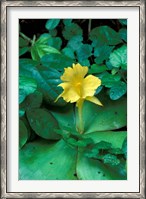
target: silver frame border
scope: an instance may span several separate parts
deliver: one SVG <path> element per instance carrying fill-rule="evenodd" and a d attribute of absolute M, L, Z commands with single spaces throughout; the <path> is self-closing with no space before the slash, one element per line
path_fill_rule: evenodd
<path fill-rule="evenodd" d="M 139 198 L 143 199 L 146 198 L 145 187 L 145 4 L 145 0 L 127 1 L 67 1 L 18 1 L 3 0 L 0 2 L 1 8 L 1 67 L 1 198 L 60 198 L 119 198 Z M 140 125 L 140 169 L 140 187 L 139 192 L 127 193 L 83 193 L 37 193 L 23 193 L 17 192 L 13 193 L 7 192 L 7 172 L 6 174 L 7 152 L 6 148 L 7 138 L 6 136 L 7 132 L 7 119 L 6 121 L 7 115 L 7 47 L 6 49 L 7 43 L 6 27 L 7 19 L 7 7 L 11 7 L 11 6 L 15 7 L 32 6 L 42 7 L 43 6 L 58 6 L 62 7 L 63 6 L 67 7 L 72 6 L 76 6 L 81 7 L 86 6 L 88 7 L 93 6 L 100 7 L 98 6 L 109 7 L 115 6 L 130 7 L 139 7 L 140 11 L 140 39 L 139 37 L 140 55 L 139 59 L 140 65 L 140 106 L 139 104 L 140 111 L 139 115 Z"/>

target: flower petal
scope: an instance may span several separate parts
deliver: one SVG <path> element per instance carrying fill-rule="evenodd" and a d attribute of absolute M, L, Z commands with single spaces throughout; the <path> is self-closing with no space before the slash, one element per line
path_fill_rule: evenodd
<path fill-rule="evenodd" d="M 62 82 L 63 81 L 67 81 L 68 82 L 73 81 L 77 79 L 83 79 L 87 73 L 88 71 L 88 67 L 84 66 L 86 67 L 84 67 L 79 64 L 73 64 L 73 68 L 69 67 L 64 69 L 66 70 L 65 71 L 64 73 L 61 77 Z"/>
<path fill-rule="evenodd" d="M 64 97 L 62 98 L 67 102 L 68 102 L 72 103 L 77 101 L 80 97 L 75 88 L 69 83 L 62 83 L 58 85 L 61 86 L 64 90 L 60 96 L 60 97 Z"/>
<path fill-rule="evenodd" d="M 103 106 L 103 105 L 99 100 L 99 99 L 94 96 L 90 97 L 86 97 L 86 101 L 87 100 L 101 106 Z"/>
<path fill-rule="evenodd" d="M 85 98 L 89 96 L 93 96 L 95 94 L 95 90 L 101 85 L 101 80 L 99 78 L 92 75 L 88 75 L 83 81 L 82 92 L 82 97 Z"/>

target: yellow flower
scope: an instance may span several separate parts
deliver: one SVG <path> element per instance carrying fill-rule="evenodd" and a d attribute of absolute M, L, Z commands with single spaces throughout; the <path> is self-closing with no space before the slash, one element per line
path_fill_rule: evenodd
<path fill-rule="evenodd" d="M 73 103 L 76 102 L 77 107 L 82 107 L 84 100 L 87 100 L 92 102 L 98 105 L 102 106 L 102 104 L 94 95 L 97 88 L 101 85 L 101 81 L 99 78 L 92 75 L 90 75 L 86 76 L 86 75 L 88 71 L 88 67 L 84 66 L 82 66 L 78 63 L 79 64 L 73 64 L 73 67 L 71 67 L 65 68 L 65 72 L 64 73 L 61 77 L 62 83 L 57 86 L 59 86 L 63 88 L 63 92 L 60 94 L 56 100 L 57 101 L 61 96 L 67 102 Z"/>
<path fill-rule="evenodd" d="M 86 100 L 90 101 L 98 105 L 102 106 L 102 104 L 94 95 L 97 88 L 101 85 L 101 81 L 99 78 L 92 75 L 90 75 L 86 76 L 86 75 L 88 71 L 88 67 L 84 66 L 82 66 L 78 63 L 79 64 L 73 64 L 73 67 L 71 67 L 65 68 L 65 72 L 64 73 L 61 77 L 62 83 L 57 86 L 59 86 L 63 88 L 63 92 L 60 94 L 56 100 L 57 101 L 61 96 L 67 102 L 73 103 L 76 102 L 76 105 L 78 108 L 79 123 L 77 125 L 77 129 L 81 135 L 84 131 L 84 127 L 82 117 L 82 112 L 83 102 Z"/>

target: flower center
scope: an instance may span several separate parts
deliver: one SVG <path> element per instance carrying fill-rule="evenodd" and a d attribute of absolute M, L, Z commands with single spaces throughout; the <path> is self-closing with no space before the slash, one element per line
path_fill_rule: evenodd
<path fill-rule="evenodd" d="M 79 96 L 81 97 L 82 95 L 82 83 L 81 82 L 77 82 L 75 85 L 75 89 Z"/>

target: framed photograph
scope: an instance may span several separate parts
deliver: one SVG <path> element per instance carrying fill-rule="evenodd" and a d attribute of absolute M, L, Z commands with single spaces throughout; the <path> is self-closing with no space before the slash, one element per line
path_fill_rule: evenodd
<path fill-rule="evenodd" d="M 81 198 L 145 198 L 145 123 L 144 119 L 145 113 L 145 8 L 145 1 L 139 1 L 10 1 L 1 1 L 1 119 L 1 198 Z"/>

